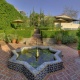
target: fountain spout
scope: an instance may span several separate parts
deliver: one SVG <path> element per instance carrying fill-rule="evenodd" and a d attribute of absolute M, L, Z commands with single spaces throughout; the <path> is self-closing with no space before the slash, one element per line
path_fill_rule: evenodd
<path fill-rule="evenodd" d="M 38 60 L 39 56 L 39 51 L 37 47 L 36 58 L 36 62 Z"/>
<path fill-rule="evenodd" d="M 36 54 L 35 58 L 36 56 L 36 61 L 38 61 L 39 55 L 39 51 L 37 46 L 37 50 Z M 38 41 L 36 39 L 36 43 L 38 46 Z"/>

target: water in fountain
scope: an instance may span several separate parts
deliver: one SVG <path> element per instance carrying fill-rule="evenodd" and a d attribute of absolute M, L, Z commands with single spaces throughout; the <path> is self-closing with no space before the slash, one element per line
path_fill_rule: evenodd
<path fill-rule="evenodd" d="M 44 62 L 50 61 L 54 61 L 55 59 L 54 58 L 54 54 L 56 54 L 50 51 L 51 50 L 45 49 L 36 48 L 34 49 L 25 49 L 21 52 L 17 53 L 20 54 L 18 58 L 17 59 L 22 61 L 26 61 L 35 68 L 36 68 Z M 37 52 L 36 53 L 36 51 L 37 51 Z"/>

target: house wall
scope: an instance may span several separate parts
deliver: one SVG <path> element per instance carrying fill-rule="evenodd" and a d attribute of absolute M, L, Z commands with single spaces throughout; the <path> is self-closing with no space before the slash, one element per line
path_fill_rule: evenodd
<path fill-rule="evenodd" d="M 62 29 L 67 29 L 74 30 L 78 29 L 79 25 L 80 24 L 72 23 L 61 23 Z M 60 23 L 55 23 L 55 25 L 58 25 Z"/>

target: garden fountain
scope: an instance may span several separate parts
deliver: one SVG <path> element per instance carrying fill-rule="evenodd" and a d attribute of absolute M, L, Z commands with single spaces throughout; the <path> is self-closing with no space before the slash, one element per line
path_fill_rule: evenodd
<path fill-rule="evenodd" d="M 13 55 L 12 56 L 9 60 L 8 62 L 8 66 L 9 68 L 20 72 L 24 74 L 28 79 L 29 80 L 41 80 L 49 73 L 54 72 L 60 70 L 64 69 L 63 68 L 63 62 L 61 58 L 62 54 L 63 53 L 59 50 L 53 49 L 52 47 L 46 46 L 41 46 L 35 45 L 37 46 L 24 47 L 18 48 L 20 49 L 12 50 Z"/>

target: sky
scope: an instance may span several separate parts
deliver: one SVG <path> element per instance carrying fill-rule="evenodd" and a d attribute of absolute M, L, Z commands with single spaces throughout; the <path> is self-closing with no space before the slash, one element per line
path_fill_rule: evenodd
<path fill-rule="evenodd" d="M 34 8 L 35 12 L 39 13 L 40 12 L 40 8 L 44 13 L 46 15 L 50 15 L 54 16 L 61 15 L 62 14 L 65 7 L 69 7 L 75 10 L 79 11 L 78 18 L 80 18 L 80 0 L 6 0 L 7 2 L 13 5 L 14 5 L 14 8 L 15 6 L 18 10 L 23 11 L 27 14 L 26 15 L 30 16 L 29 15 L 31 11 L 33 11 Z"/>

